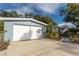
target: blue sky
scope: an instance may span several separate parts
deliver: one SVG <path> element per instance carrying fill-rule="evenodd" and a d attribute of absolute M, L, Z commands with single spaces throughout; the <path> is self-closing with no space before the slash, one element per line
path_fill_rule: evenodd
<path fill-rule="evenodd" d="M 32 13 L 38 15 L 45 15 L 50 17 L 57 23 L 62 23 L 63 21 L 63 17 L 59 15 L 59 10 L 60 12 L 61 7 L 65 7 L 67 4 L 62 3 L 64 4 L 60 3 L 33 3 L 35 4 L 31 3 L 17 3 L 19 4 L 15 3 L 11 3 L 7 4 L 7 3 L 2 4 L 4 3 L 0 4 L 0 11 L 1 9 L 9 11 L 14 10 L 18 11 L 17 12 L 22 14 L 27 13 Z"/>

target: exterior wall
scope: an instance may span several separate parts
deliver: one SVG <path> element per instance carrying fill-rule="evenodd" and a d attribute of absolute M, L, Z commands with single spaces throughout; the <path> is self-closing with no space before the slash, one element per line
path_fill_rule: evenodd
<path fill-rule="evenodd" d="M 5 21 L 4 26 L 5 33 L 4 34 L 4 39 L 6 40 L 10 40 L 10 42 L 13 38 L 13 25 L 15 24 L 22 25 L 35 26 L 41 26 L 43 30 L 44 33 L 45 28 L 46 27 L 42 25 L 31 21 Z"/>

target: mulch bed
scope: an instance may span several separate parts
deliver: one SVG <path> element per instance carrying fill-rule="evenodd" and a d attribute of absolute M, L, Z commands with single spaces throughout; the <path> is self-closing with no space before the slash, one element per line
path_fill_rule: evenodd
<path fill-rule="evenodd" d="M 9 44 L 10 43 L 6 42 L 4 43 L 0 43 L 0 51 L 7 49 L 7 48 Z"/>
<path fill-rule="evenodd" d="M 79 40 L 73 40 L 75 41 L 71 41 L 71 42 L 79 44 Z"/>

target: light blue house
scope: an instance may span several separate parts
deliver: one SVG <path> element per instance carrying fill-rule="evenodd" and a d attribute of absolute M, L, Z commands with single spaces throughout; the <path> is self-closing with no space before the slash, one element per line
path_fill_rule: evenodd
<path fill-rule="evenodd" d="M 11 18 L 3 17 L 5 18 L 0 18 L 0 20 L 4 20 L 4 31 L 5 29 L 4 38 L 5 40 L 16 41 L 22 40 L 26 40 L 37 39 L 45 37 L 44 36 L 45 31 L 46 29 L 46 25 L 48 25 L 44 23 L 36 20 L 32 18 Z"/>

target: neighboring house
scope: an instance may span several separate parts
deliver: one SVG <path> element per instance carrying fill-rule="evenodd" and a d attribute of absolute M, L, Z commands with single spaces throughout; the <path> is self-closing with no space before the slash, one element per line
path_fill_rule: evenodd
<path fill-rule="evenodd" d="M 65 29 L 76 28 L 76 26 L 74 24 L 67 22 L 59 24 L 58 25 L 58 30 L 60 33 Z"/>
<path fill-rule="evenodd" d="M 62 23 L 58 24 L 58 27 L 62 27 L 69 28 L 76 28 L 76 26 L 75 25 L 71 23 L 65 22 L 66 23 Z"/>
<path fill-rule="evenodd" d="M 44 36 L 45 31 L 46 29 L 46 25 L 48 25 L 44 23 L 36 20 L 32 18 L 11 18 L 3 17 L 5 18 L 0 18 L 0 20 L 4 20 L 4 31 L 5 29 L 4 38 L 6 40 L 15 41 L 26 40 L 37 39 L 45 37 Z"/>

